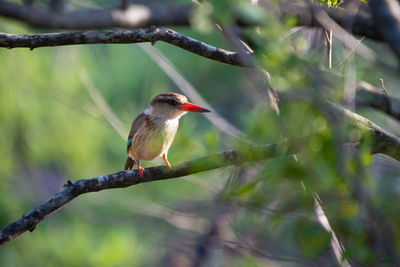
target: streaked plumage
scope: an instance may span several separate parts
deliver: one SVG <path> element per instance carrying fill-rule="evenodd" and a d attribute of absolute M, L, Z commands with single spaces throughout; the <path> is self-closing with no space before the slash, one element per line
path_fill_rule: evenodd
<path fill-rule="evenodd" d="M 140 160 L 152 160 L 159 156 L 162 156 L 168 169 L 172 168 L 167 158 L 167 153 L 171 145 L 177 131 L 179 124 L 179 118 L 188 111 L 197 112 L 209 112 L 208 110 L 192 104 L 188 102 L 186 96 L 176 93 L 164 93 L 155 97 L 143 113 L 142 113 L 133 121 L 127 143 L 127 148 L 128 158 L 123 169 L 133 169 L 135 162 L 138 166 L 140 176 L 143 176 L 143 168 L 140 167 Z"/>

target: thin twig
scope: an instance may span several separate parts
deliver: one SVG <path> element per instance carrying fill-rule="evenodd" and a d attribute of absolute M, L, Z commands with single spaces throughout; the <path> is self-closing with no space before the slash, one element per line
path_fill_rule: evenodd
<path fill-rule="evenodd" d="M 379 81 L 383 90 L 381 91 L 384 93 L 388 96 L 389 96 L 389 94 L 384 84 L 383 78 L 380 78 Z"/>
<path fill-rule="evenodd" d="M 335 68 L 341 64 L 353 53 L 354 53 L 354 52 L 359 45 L 365 38 L 365 36 L 364 36 L 359 40 L 358 40 L 357 44 L 354 46 L 353 47 L 340 61 L 333 66 L 333 68 Z"/>

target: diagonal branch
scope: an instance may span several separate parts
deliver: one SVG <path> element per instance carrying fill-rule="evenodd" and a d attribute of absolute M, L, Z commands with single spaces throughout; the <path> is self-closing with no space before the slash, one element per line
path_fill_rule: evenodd
<path fill-rule="evenodd" d="M 123 188 L 141 183 L 181 177 L 188 175 L 223 167 L 233 165 L 275 157 L 282 154 L 275 144 L 266 146 L 237 151 L 232 150 L 186 162 L 179 163 L 168 172 L 165 167 L 162 166 L 147 168 L 144 173 L 144 177 L 140 178 L 137 171 L 122 171 L 108 175 L 87 179 L 83 179 L 67 183 L 62 189 L 47 200 L 34 208 L 19 219 L 0 231 L 0 246 L 15 238 L 28 230 L 33 231 L 41 221 L 81 194 L 115 188 Z"/>
<path fill-rule="evenodd" d="M 19 219 L 0 231 L 0 247 L 28 230 L 33 231 L 39 223 L 56 211 L 81 194 L 115 188 L 122 188 L 141 183 L 176 178 L 232 165 L 239 165 L 248 162 L 252 162 L 294 153 L 298 152 L 300 148 L 298 144 L 300 140 L 292 140 L 294 141 L 257 147 L 241 150 L 232 150 L 177 164 L 169 172 L 162 166 L 147 168 L 144 173 L 144 177 L 140 179 L 137 171 L 122 171 L 107 175 L 87 179 L 83 179 L 67 183 L 62 189 L 47 200 L 35 207 Z M 372 148 L 372 153 L 382 153 L 390 156 L 400 161 L 400 139 L 384 130 L 367 119 L 341 107 L 327 102 L 326 104 L 329 109 L 337 115 L 342 116 L 354 127 L 364 131 L 370 135 L 373 139 Z M 350 140 L 354 143 L 358 140 Z"/>
<path fill-rule="evenodd" d="M 41 8 L 36 8 L 32 5 L 23 5 L 1 0 L 0 1 L 0 15 L 16 19 L 25 22 L 30 25 L 39 27 L 63 29 L 96 29 L 116 27 L 134 28 L 147 27 L 151 25 L 159 26 L 168 25 L 189 25 L 189 20 L 192 9 L 192 5 L 166 5 L 151 3 L 141 4 L 143 3 L 137 3 L 130 5 L 123 9 L 118 7 L 110 8 L 101 8 L 85 9 L 61 12 L 54 12 L 54 10 Z"/>
<path fill-rule="evenodd" d="M 176 46 L 201 56 L 217 61 L 228 64 L 241 66 L 245 65 L 240 58 L 238 53 L 224 50 L 207 44 L 164 27 L 150 27 L 145 29 L 129 30 L 108 30 L 80 32 L 59 33 L 37 34 L 21 35 L 0 33 L 0 47 L 15 48 L 28 48 L 33 49 L 39 47 L 59 46 L 85 44 L 118 44 L 137 43 L 150 42 L 153 44 L 157 41 L 162 41 Z"/>

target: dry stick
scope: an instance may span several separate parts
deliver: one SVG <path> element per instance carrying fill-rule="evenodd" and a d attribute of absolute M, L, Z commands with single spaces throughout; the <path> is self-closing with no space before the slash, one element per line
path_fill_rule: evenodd
<path fill-rule="evenodd" d="M 352 54 L 353 54 L 356 49 L 359 45 L 365 38 L 365 36 L 363 36 L 351 50 L 337 63 L 332 67 L 335 68 L 341 64 Z"/>
<path fill-rule="evenodd" d="M 328 64 L 328 68 L 331 69 L 332 67 L 332 46 L 333 42 L 332 35 L 332 29 L 329 30 L 329 34 L 328 35 L 328 30 L 325 29 L 324 32 L 327 42 L 327 48 Z"/>
<path fill-rule="evenodd" d="M 39 34 L 21 35 L 0 33 L 0 47 L 13 48 L 27 48 L 34 49 L 40 47 L 59 46 L 85 44 L 121 44 L 149 42 L 153 44 L 158 41 L 162 41 L 179 47 L 183 49 L 209 59 L 228 64 L 240 66 L 247 66 L 241 59 L 238 53 L 229 51 L 212 46 L 174 31 L 170 29 L 162 27 L 150 27 L 145 29 L 131 30 L 107 30 L 97 31 L 77 32 L 57 33 Z"/>

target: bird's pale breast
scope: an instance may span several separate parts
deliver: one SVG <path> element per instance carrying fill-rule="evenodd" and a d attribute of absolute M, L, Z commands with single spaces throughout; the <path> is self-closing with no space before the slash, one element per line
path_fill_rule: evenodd
<path fill-rule="evenodd" d="M 131 151 L 133 158 L 140 160 L 152 160 L 164 153 L 166 153 L 171 145 L 178 128 L 178 119 L 174 120 L 155 120 L 147 121 L 138 131 L 135 135 L 132 142 Z"/>

